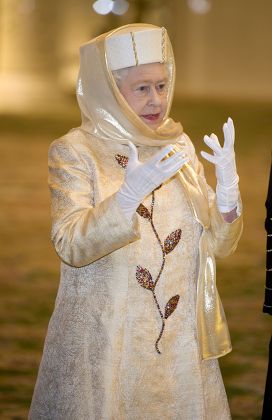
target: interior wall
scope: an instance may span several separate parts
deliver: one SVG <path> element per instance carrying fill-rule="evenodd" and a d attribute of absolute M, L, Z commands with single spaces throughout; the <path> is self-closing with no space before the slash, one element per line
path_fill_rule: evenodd
<path fill-rule="evenodd" d="M 198 15 L 191 12 L 184 1 L 178 2 L 176 32 L 174 42 L 178 71 L 178 80 L 177 87 L 179 95 L 193 96 L 243 98 L 272 99 L 272 85 L 271 81 L 272 69 L 272 27 L 271 23 L 272 9 L 272 2 L 268 0 L 223 0 L 219 1 L 212 1 L 212 6 L 210 12 L 204 15 Z"/>
<path fill-rule="evenodd" d="M 136 21 L 140 15 L 143 21 L 166 26 L 173 42 L 177 65 L 177 74 L 176 97 L 227 98 L 272 100 L 272 85 L 271 81 L 272 67 L 272 28 L 271 24 L 272 8 L 272 0 L 210 0 L 212 7 L 207 14 L 196 14 L 189 8 L 187 0 L 156 1 L 153 8 L 142 0 L 140 4 L 147 4 L 139 15 L 131 1 L 129 12 L 121 18 L 113 15 L 99 16 L 92 11 L 93 0 L 45 0 L 0 0 L 0 91 L 2 99 L 0 108 L 19 109 L 40 103 L 40 96 L 52 103 L 52 91 L 57 103 L 57 95 L 74 92 L 79 60 L 78 50 L 80 45 L 99 33 L 109 28 Z"/>

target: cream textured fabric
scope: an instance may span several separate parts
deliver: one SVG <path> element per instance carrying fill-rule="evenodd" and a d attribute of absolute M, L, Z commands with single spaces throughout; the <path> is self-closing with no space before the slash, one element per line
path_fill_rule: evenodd
<path fill-rule="evenodd" d="M 134 30 L 128 33 L 119 33 L 115 36 L 109 37 L 106 41 L 106 51 L 109 67 L 112 70 L 117 70 L 123 68 L 149 63 L 164 62 L 164 41 L 163 37 L 165 32 L 164 28 L 150 28 L 146 30 Z"/>
<path fill-rule="evenodd" d="M 222 257 L 234 251 L 242 229 L 241 216 L 228 225 L 217 210 L 214 192 L 207 186 L 202 169 L 189 139 L 171 119 L 163 121 L 163 131 L 143 127 L 133 113 L 121 102 L 111 78 L 103 74 L 101 36 L 91 46 L 96 58 L 101 73 L 95 84 L 91 83 L 88 90 L 97 87 L 92 104 L 85 95 L 86 81 L 82 65 L 80 76 L 82 87 L 78 94 L 83 117 L 83 125 L 52 143 L 49 153 L 49 181 L 52 197 L 52 240 L 61 260 L 61 279 L 54 312 L 49 324 L 44 350 L 29 416 L 31 420 L 45 419 L 60 420 L 197 420 L 225 420 L 231 418 L 218 364 L 215 358 L 230 351 L 229 337 L 222 307 L 216 290 L 214 256 Z M 189 156 L 190 164 L 143 201 L 141 210 L 129 224 L 118 205 L 116 194 L 124 178 L 124 170 L 120 163 L 120 157 L 127 157 L 129 153 L 127 142 L 132 139 L 138 146 L 139 159 L 145 162 L 164 145 L 171 142 Z M 165 327 L 158 344 L 160 355 L 155 346 L 162 327 L 162 319 L 155 302 L 153 291 L 164 316 Z M 165 264 L 154 290 L 148 272 L 154 281 L 161 269 L 164 254 Z M 102 93 L 106 89 L 108 101 L 101 105 L 96 91 Z M 175 307 L 168 304 L 171 299 L 178 296 Z"/>

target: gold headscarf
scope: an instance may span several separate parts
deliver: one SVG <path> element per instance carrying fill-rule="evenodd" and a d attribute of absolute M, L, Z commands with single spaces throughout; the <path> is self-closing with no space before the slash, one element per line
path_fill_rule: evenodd
<path fill-rule="evenodd" d="M 106 49 L 105 47 L 106 39 L 120 33 L 131 33 L 138 31 L 156 28 L 156 26 L 147 24 L 134 24 L 124 26 L 101 35 L 80 47 L 80 68 L 77 87 L 77 97 L 82 116 L 82 124 L 81 128 L 89 133 L 101 138 L 124 143 L 131 141 L 136 145 L 159 146 L 163 146 L 176 143 L 179 139 L 183 131 L 181 124 L 175 122 L 169 117 L 173 96 L 175 81 L 175 65 L 173 53 L 170 41 L 166 31 L 164 31 L 164 41 L 166 45 L 165 52 L 166 50 L 164 63 L 168 66 L 170 76 L 166 114 L 160 126 L 154 130 L 144 123 L 128 104 L 120 92 L 113 77 L 112 73 L 108 65 Z"/>

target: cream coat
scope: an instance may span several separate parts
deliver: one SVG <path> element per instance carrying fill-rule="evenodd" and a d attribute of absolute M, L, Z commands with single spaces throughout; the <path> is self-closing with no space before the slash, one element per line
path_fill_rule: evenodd
<path fill-rule="evenodd" d="M 106 72 L 104 78 L 96 79 L 96 69 L 91 70 L 81 65 L 78 96 L 83 116 L 83 124 L 52 144 L 49 153 L 49 183 L 52 195 L 52 241 L 61 260 L 61 279 L 55 309 L 50 322 L 43 355 L 30 413 L 30 419 L 107 419 L 122 420 L 193 419 L 226 419 L 230 417 L 225 391 L 216 358 L 229 352 L 231 348 L 224 312 L 217 292 L 214 257 L 224 257 L 235 250 L 242 228 L 241 215 L 231 225 L 225 222 L 217 209 L 214 193 L 207 185 L 192 144 L 179 125 L 167 118 L 157 132 L 150 133 L 122 102 L 102 60 L 103 36 L 82 49 L 82 64 L 90 52 L 94 63 Z M 127 140 L 135 139 L 141 161 L 149 159 L 161 146 L 171 142 L 188 154 L 190 161 L 182 170 L 142 203 L 151 218 L 135 215 L 132 223 L 127 222 L 114 196 L 123 181 L 124 170 L 118 163 L 115 155 L 128 156 Z M 101 98 L 106 91 L 108 103 L 103 105 L 104 113 L 97 97 L 91 103 L 84 91 L 96 81 Z M 177 295 L 180 299 L 172 306 L 167 304 Z M 153 295 L 152 284 L 161 272 Z M 140 266 L 145 279 L 138 275 Z M 174 69 L 172 61 L 172 79 L 174 84 Z M 152 212 L 152 196 L 155 204 Z"/>

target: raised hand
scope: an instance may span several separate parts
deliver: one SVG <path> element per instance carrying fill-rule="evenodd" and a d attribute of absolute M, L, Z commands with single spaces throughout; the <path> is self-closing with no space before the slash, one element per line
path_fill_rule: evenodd
<path fill-rule="evenodd" d="M 221 212 L 228 212 L 232 210 L 237 206 L 239 190 L 238 187 L 239 178 L 237 173 L 234 148 L 235 134 L 234 124 L 231 118 L 228 118 L 228 121 L 223 125 L 224 141 L 223 148 L 220 144 L 218 138 L 214 133 L 209 136 L 205 135 L 204 140 L 205 144 L 210 147 L 214 154 L 211 154 L 201 151 L 201 155 L 207 160 L 214 164 L 217 180 L 217 186 L 216 190 L 217 196 L 217 203 Z"/>
<path fill-rule="evenodd" d="M 139 161 L 137 149 L 133 143 L 129 142 L 129 147 L 130 151 L 129 160 L 126 169 L 124 182 L 117 194 L 117 198 L 120 205 L 129 220 L 131 220 L 133 214 L 143 199 L 156 188 L 168 179 L 172 177 L 189 159 L 180 152 L 176 153 L 170 157 L 166 157 L 174 148 L 170 145 L 165 147 L 157 153 L 146 162 L 143 163 Z"/>

